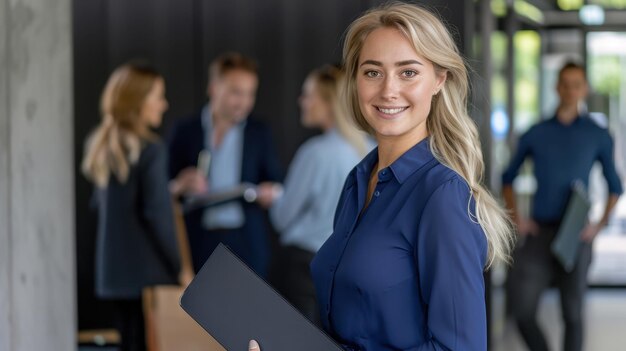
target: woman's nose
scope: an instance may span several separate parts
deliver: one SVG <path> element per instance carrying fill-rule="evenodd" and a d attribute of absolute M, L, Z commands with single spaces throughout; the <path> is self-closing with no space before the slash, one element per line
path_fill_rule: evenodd
<path fill-rule="evenodd" d="M 388 76 L 383 79 L 382 86 L 381 95 L 384 99 L 391 100 L 396 99 L 398 95 L 398 91 L 397 82 L 393 77 Z"/>

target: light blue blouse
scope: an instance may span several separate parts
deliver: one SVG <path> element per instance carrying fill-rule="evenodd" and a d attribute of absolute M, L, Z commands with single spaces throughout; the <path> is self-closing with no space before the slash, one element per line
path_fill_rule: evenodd
<path fill-rule="evenodd" d="M 316 252 L 332 232 L 332 225 L 335 209 L 346 177 L 352 168 L 360 161 L 361 157 L 355 148 L 350 144 L 335 130 L 330 130 L 324 134 L 311 138 L 299 148 L 290 166 L 284 185 L 284 194 L 270 209 L 271 220 L 277 230 L 281 233 L 280 240 L 283 245 L 293 245 L 312 252 Z"/>

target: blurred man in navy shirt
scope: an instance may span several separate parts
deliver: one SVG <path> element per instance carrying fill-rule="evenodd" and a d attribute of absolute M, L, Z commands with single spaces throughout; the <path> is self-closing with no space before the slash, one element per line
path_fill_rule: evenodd
<path fill-rule="evenodd" d="M 557 90 L 560 100 L 555 116 L 534 126 L 520 138 L 517 150 L 503 176 L 503 193 L 507 206 L 510 210 L 519 235 L 525 238 L 523 245 L 515 252 L 514 265 L 509 276 L 509 304 L 524 340 L 532 351 L 548 350 L 545 338 L 536 321 L 537 308 L 541 295 L 552 283 L 556 283 L 561 295 L 562 314 L 565 324 L 564 350 L 581 350 L 583 342 L 583 300 L 587 285 L 586 277 L 591 260 L 591 243 L 600 230 L 608 223 L 609 216 L 622 191 L 621 181 L 616 172 L 613 157 L 613 141 L 608 132 L 594 123 L 589 117 L 579 112 L 579 104 L 587 97 L 588 85 L 584 67 L 574 63 L 568 63 L 559 72 Z M 573 182 L 580 181 L 587 185 L 591 168 L 596 161 L 600 161 L 609 190 L 609 195 L 603 216 L 598 223 L 588 223 L 581 233 L 581 241 L 577 261 L 571 272 L 566 271 L 551 253 L 550 245 L 556 234 L 565 211 Z M 530 218 L 523 218 L 517 211 L 512 185 L 520 167 L 527 157 L 532 158 L 537 186 Z"/>

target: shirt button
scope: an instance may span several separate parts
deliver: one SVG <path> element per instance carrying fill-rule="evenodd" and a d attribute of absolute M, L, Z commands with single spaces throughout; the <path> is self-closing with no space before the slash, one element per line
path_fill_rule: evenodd
<path fill-rule="evenodd" d="M 381 173 L 382 175 L 386 175 L 387 171 L 386 170 L 382 170 Z"/>
<path fill-rule="evenodd" d="M 377 190 L 377 192 L 376 190 L 374 194 L 377 198 L 380 194 L 380 191 Z"/>

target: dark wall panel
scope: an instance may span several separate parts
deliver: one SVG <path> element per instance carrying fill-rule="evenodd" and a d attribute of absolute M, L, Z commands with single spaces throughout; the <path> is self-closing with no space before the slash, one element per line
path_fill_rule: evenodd
<path fill-rule="evenodd" d="M 74 74 L 74 114 L 75 156 L 77 172 L 79 168 L 83 142 L 85 133 L 92 128 L 97 117 L 99 93 L 98 85 L 103 81 L 108 73 L 107 61 L 107 51 L 104 44 L 107 40 L 106 32 L 102 31 L 107 21 L 106 0 L 96 0 L 88 2 L 73 1 L 73 36 L 74 46 L 73 50 Z M 95 216 L 93 211 L 88 210 L 88 202 L 91 187 L 78 172 L 75 177 L 76 181 L 76 202 L 77 292 L 79 319 L 79 327 L 88 328 L 98 325 L 99 318 L 107 320 L 109 307 L 95 300 L 94 295 L 93 271 L 94 267 L 93 252 L 95 237 Z"/>

